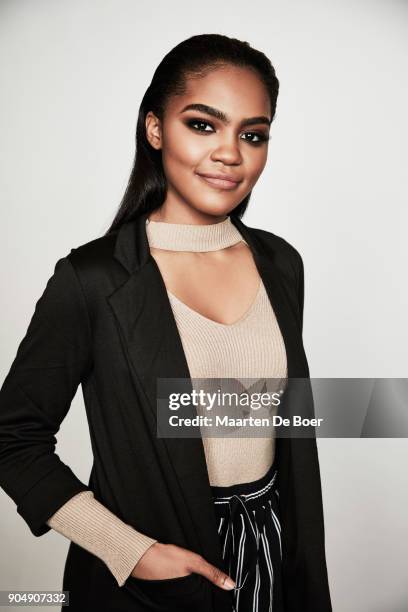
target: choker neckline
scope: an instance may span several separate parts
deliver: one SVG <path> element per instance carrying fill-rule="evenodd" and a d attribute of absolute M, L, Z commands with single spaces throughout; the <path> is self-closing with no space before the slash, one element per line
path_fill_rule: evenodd
<path fill-rule="evenodd" d="M 231 220 L 229 215 L 225 220 L 216 223 L 203 225 L 193 224 L 171 223 L 146 219 L 146 230 L 149 246 L 161 249 L 176 251 L 184 251 L 199 252 L 214 251 L 226 248 L 234 245 L 242 241 L 246 243 L 242 236 Z"/>

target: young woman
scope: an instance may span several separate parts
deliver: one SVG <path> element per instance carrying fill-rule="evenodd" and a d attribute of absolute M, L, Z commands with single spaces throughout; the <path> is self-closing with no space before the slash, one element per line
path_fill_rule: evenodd
<path fill-rule="evenodd" d="M 248 227 L 241 221 L 252 191 L 266 164 L 271 126 L 275 114 L 279 83 L 269 59 L 245 42 L 215 34 L 194 36 L 170 50 L 158 67 L 142 101 L 137 122 L 135 163 L 124 198 L 108 233 L 73 250 L 57 262 L 0 392 L 0 483 L 36 537 L 54 529 L 71 540 L 65 568 L 63 588 L 69 592 L 71 610 L 154 611 L 329 612 L 331 608 L 325 556 L 322 500 L 316 441 L 312 438 L 166 438 L 156 435 L 157 381 L 162 378 L 217 378 L 290 380 L 295 377 L 310 377 L 302 340 L 303 296 L 303 268 L 301 256 L 287 241 L 269 232 Z M 80 383 L 83 391 L 94 458 L 89 484 L 82 483 L 55 452 L 55 436 Z"/>

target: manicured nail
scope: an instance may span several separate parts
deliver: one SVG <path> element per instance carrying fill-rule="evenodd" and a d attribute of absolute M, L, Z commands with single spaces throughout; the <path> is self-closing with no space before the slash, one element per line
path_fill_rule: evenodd
<path fill-rule="evenodd" d="M 232 579 L 228 577 L 225 581 L 224 584 L 224 588 L 226 588 L 228 590 L 234 589 L 236 585 L 236 584 Z"/>

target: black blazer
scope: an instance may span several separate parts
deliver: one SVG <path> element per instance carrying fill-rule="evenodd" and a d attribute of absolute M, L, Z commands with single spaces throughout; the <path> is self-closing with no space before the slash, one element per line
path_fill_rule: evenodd
<path fill-rule="evenodd" d="M 203 446 L 201 438 L 159 438 L 156 434 L 156 378 L 191 378 L 162 276 L 148 246 L 144 213 L 114 232 L 81 245 L 59 259 L 40 299 L 0 392 L 0 485 L 17 505 L 17 510 L 36 537 L 50 531 L 45 521 L 76 493 L 91 488 L 96 498 L 126 523 L 163 543 L 172 543 L 199 553 L 213 565 L 222 568 L 222 559 Z M 276 457 L 280 494 L 285 612 L 331 612 L 331 607 L 325 556 L 324 525 L 318 456 L 315 438 L 276 438 Z M 104 563 L 71 541 L 65 567 L 63 588 L 70 591 L 70 610 L 154 611 L 185 610 L 223 612 L 231 609 L 231 595 L 197 574 L 186 578 L 149 582 L 130 577 L 121 589 Z M 294 247 L 273 233 L 247 226 L 232 215 L 231 220 L 247 242 L 274 309 L 286 347 L 289 377 L 310 377 L 302 340 L 304 283 L 302 258 Z M 55 452 L 56 435 L 80 383 L 82 387 L 94 458 L 88 485 L 82 483 Z"/>

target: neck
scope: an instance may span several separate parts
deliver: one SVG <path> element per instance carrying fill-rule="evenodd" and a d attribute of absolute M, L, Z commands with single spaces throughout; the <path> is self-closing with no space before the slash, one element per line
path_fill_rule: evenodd
<path fill-rule="evenodd" d="M 150 221 L 154 221 L 178 224 L 198 224 L 207 225 L 224 221 L 227 217 L 228 213 L 216 215 L 206 213 L 185 204 L 168 196 L 165 202 L 158 208 L 150 212 L 148 216 Z"/>

